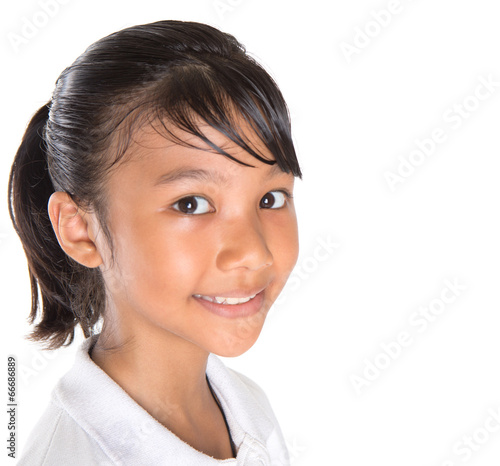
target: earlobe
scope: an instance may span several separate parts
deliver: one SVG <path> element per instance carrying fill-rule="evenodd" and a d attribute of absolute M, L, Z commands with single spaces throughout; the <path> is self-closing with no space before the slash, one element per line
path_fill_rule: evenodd
<path fill-rule="evenodd" d="M 95 223 L 90 221 L 90 214 L 80 209 L 67 193 L 63 192 L 56 192 L 51 195 L 48 204 L 48 212 L 55 234 L 62 249 L 73 259 L 83 265 L 90 268 L 95 268 L 102 264 L 102 258 L 98 250 L 95 242 L 96 232 L 93 231 Z"/>

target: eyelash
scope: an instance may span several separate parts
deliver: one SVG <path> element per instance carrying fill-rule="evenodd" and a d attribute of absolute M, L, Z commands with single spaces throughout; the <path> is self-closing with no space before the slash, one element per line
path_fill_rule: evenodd
<path fill-rule="evenodd" d="M 190 195 L 182 198 L 175 202 L 172 206 L 173 209 L 185 215 L 203 215 L 210 212 L 204 212 L 197 214 L 193 212 L 183 212 L 177 207 L 182 201 L 193 200 L 193 198 L 196 202 L 195 209 L 198 207 L 198 203 L 197 199 L 201 199 L 203 203 L 205 202 L 213 208 L 210 203 L 205 197 L 196 195 Z M 264 210 L 278 210 L 284 208 L 290 199 L 294 198 L 289 191 L 285 189 L 279 189 L 277 190 L 269 191 L 263 196 L 259 202 L 259 205 L 265 197 L 269 194 L 276 193 L 280 193 L 286 197 L 282 206 L 273 209 L 272 207 L 268 208 L 264 207 L 260 207 Z"/>

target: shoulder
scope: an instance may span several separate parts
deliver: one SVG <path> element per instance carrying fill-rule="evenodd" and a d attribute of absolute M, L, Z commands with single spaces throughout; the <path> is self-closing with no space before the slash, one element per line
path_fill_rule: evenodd
<path fill-rule="evenodd" d="M 28 441 L 24 449 L 23 454 L 18 464 L 22 466 L 26 465 L 33 466 L 46 466 L 66 464 L 78 465 L 97 464 L 101 466 L 107 466 L 113 464 L 98 445 L 62 408 L 51 402 L 29 436 Z"/>
<path fill-rule="evenodd" d="M 109 452 L 102 448 L 102 444 L 89 423 L 84 422 L 86 416 L 93 411 L 92 407 L 103 394 L 106 388 L 102 383 L 95 387 L 95 376 L 87 351 L 91 340 L 86 340 L 80 347 L 76 354 L 73 366 L 58 382 L 52 391 L 50 403 L 30 434 L 21 456 L 20 465 L 43 466 L 66 464 L 75 466 L 93 464 L 104 466 L 114 464 L 110 459 Z M 106 413 L 101 410 L 102 416 Z M 100 390 L 101 395 L 95 391 Z"/>

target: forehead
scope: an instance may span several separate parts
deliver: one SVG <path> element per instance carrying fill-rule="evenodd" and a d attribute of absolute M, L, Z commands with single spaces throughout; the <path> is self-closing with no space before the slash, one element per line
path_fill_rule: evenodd
<path fill-rule="evenodd" d="M 278 165 L 267 147 L 243 120 L 237 132 L 253 150 L 270 163 L 263 163 L 219 131 L 206 124 L 199 124 L 200 132 L 209 142 L 163 121 L 155 121 L 136 129 L 132 135 L 121 163 L 115 166 L 115 170 L 108 179 L 107 191 L 109 196 L 112 191 L 121 191 L 128 185 L 129 194 L 137 190 L 145 192 L 171 186 L 192 185 L 193 180 L 200 181 L 206 184 L 230 187 L 242 184 L 260 189 L 262 184 L 272 180 L 289 185 L 294 175 L 285 173 Z M 232 160 L 210 145 L 212 144 L 227 152 L 230 157 L 234 157 L 237 161 Z"/>
<path fill-rule="evenodd" d="M 188 165 L 170 169 L 156 178 L 153 183 L 154 187 L 163 186 L 178 182 L 189 180 L 193 180 L 222 185 L 229 185 L 233 184 L 234 178 L 234 174 L 226 170 L 219 170 L 211 164 L 207 167 L 192 167 Z M 261 174 L 261 181 L 265 181 L 270 180 L 279 176 L 288 176 L 276 165 L 272 165 Z"/>
<path fill-rule="evenodd" d="M 237 118 L 234 130 L 241 141 L 236 142 L 221 132 L 204 122 L 200 122 L 197 127 L 200 136 L 173 125 L 163 120 L 157 120 L 141 127 L 134 131 L 126 152 L 126 159 L 130 161 L 140 161 L 149 160 L 160 155 L 174 167 L 179 164 L 184 164 L 191 161 L 203 163 L 204 160 L 215 160 L 214 155 L 225 158 L 234 163 L 244 166 L 269 166 L 273 173 L 282 172 L 276 163 L 273 155 L 251 127 L 243 118 Z M 257 153 L 265 162 L 258 160 L 240 145 L 245 145 Z"/>
<path fill-rule="evenodd" d="M 261 192 L 264 187 L 271 189 L 270 184 L 284 186 L 290 189 L 293 185 L 293 175 L 285 173 L 276 163 L 268 164 L 261 162 L 218 131 L 208 126 L 203 128 L 203 135 L 233 156 L 248 166 L 234 161 L 220 153 L 198 137 L 175 128 L 175 137 L 168 137 L 151 124 L 137 130 L 127 149 L 128 155 L 110 176 L 105 189 L 110 205 L 137 205 L 155 204 L 159 199 L 163 201 L 163 194 L 172 192 L 177 195 L 184 190 L 196 190 L 201 186 L 213 193 L 220 190 L 251 194 L 256 191 Z M 246 133 L 247 141 L 269 161 L 275 160 L 260 140 L 250 133 Z"/>

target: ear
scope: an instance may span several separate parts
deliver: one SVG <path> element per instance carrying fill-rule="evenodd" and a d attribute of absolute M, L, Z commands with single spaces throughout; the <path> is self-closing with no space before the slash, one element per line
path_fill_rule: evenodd
<path fill-rule="evenodd" d="M 48 212 L 55 234 L 62 249 L 73 259 L 83 265 L 90 268 L 97 267 L 104 262 L 95 244 L 97 222 L 91 213 L 86 212 L 79 208 L 67 193 L 63 192 L 56 192 L 51 195 L 48 204 Z"/>

